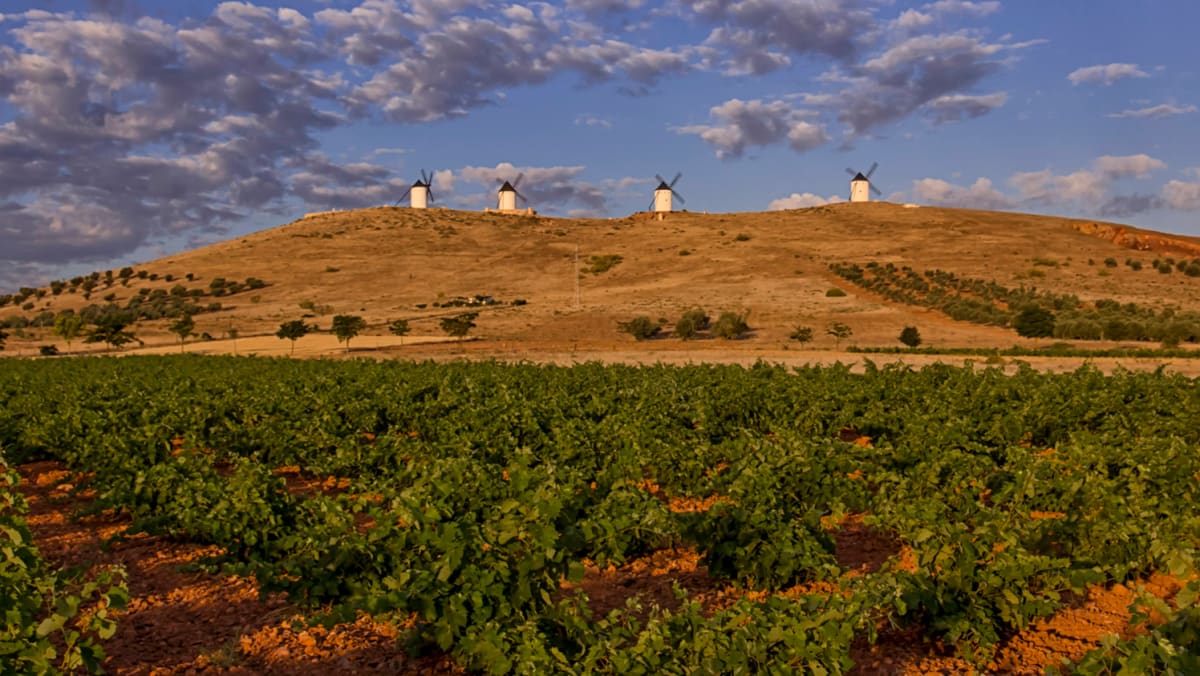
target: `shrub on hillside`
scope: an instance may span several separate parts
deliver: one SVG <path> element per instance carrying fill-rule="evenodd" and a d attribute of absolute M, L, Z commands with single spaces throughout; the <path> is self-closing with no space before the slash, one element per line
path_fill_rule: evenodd
<path fill-rule="evenodd" d="M 619 322 L 618 327 L 621 332 L 631 335 L 635 340 L 640 341 L 646 340 L 655 336 L 661 331 L 661 324 L 652 321 L 649 317 L 643 316 L 638 316 L 627 322 Z"/>
<path fill-rule="evenodd" d="M 712 331 L 714 335 L 723 339 L 730 340 L 742 337 L 749 329 L 746 319 L 746 315 L 732 312 L 723 312 L 713 327 Z"/>

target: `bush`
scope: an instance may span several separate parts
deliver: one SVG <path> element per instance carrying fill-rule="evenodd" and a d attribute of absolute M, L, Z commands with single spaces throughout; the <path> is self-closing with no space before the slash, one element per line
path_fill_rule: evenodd
<path fill-rule="evenodd" d="M 749 241 L 751 238 L 751 236 L 744 233 L 740 233 L 734 237 L 734 241 L 740 242 Z"/>
<path fill-rule="evenodd" d="M 811 327 L 799 325 L 789 334 L 789 339 L 801 343 L 802 345 L 812 341 L 814 336 L 814 331 Z"/>
<path fill-rule="evenodd" d="M 922 339 L 917 328 L 912 326 L 906 326 L 900 333 L 898 338 L 901 343 L 911 348 L 916 348 L 921 344 Z"/>
<path fill-rule="evenodd" d="M 749 329 L 745 315 L 731 312 L 723 312 L 713 327 L 713 334 L 723 339 L 730 340 L 742 337 Z"/>
<path fill-rule="evenodd" d="M 622 322 L 618 323 L 619 330 L 632 336 L 638 341 L 646 340 L 655 336 L 661 331 L 661 325 L 652 321 L 649 317 L 643 316 L 638 316 L 627 322 Z"/>
<path fill-rule="evenodd" d="M 840 288 L 834 287 L 827 290 L 825 294 L 826 297 L 843 297 L 847 296 L 847 292 Z"/>
<path fill-rule="evenodd" d="M 39 348 L 39 354 L 42 356 L 57 356 L 60 354 L 58 348 L 54 345 L 40 345 Z"/>
<path fill-rule="evenodd" d="M 615 254 L 608 254 L 604 255 L 594 255 L 588 258 L 589 267 L 584 269 L 584 273 L 595 274 L 600 274 L 609 270 L 623 261 L 623 257 Z"/>
<path fill-rule="evenodd" d="M 1104 260 L 1104 266 L 1111 268 L 1116 268 L 1118 265 L 1118 261 L 1113 257 L 1109 257 Z"/>
<path fill-rule="evenodd" d="M 1033 306 L 1022 310 L 1013 321 L 1013 327 L 1020 336 L 1032 338 L 1041 338 L 1054 336 L 1055 318 L 1053 313 L 1041 307 Z"/>
<path fill-rule="evenodd" d="M 676 322 L 674 331 L 677 336 L 685 340 L 691 339 L 698 333 L 708 328 L 710 323 L 710 319 L 703 309 L 696 308 L 691 310 L 686 311 L 680 319 Z"/>

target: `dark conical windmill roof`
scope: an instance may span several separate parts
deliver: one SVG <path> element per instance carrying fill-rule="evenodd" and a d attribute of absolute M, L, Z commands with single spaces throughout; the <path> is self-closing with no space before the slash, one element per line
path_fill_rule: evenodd
<path fill-rule="evenodd" d="M 498 192 L 506 192 L 504 191 L 512 192 L 516 192 L 515 188 L 511 185 L 509 181 L 505 181 L 500 188 Z"/>
<path fill-rule="evenodd" d="M 660 181 L 660 183 L 655 190 L 656 192 L 662 190 L 669 191 L 673 189 L 664 181 Z"/>
<path fill-rule="evenodd" d="M 426 188 L 430 187 L 429 185 L 421 180 L 416 180 L 411 187 L 415 188 L 419 187 Z"/>
<path fill-rule="evenodd" d="M 860 172 L 853 177 L 852 182 L 864 181 L 869 183 L 869 179 L 868 179 Z"/>

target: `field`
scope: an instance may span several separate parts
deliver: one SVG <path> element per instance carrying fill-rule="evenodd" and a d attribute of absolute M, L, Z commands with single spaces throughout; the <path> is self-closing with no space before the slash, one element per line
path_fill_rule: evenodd
<path fill-rule="evenodd" d="M 439 209 L 417 210 L 385 207 L 333 213 L 298 221 L 132 266 L 130 278 L 102 270 L 89 294 L 80 286 L 40 287 L 40 293 L 0 308 L 0 321 L 30 320 L 93 306 L 127 308 L 132 300 L 180 291 L 203 294 L 194 300 L 202 307 L 218 303 L 221 309 L 195 314 L 195 333 L 219 340 L 235 329 L 242 337 L 288 346 L 272 336 L 282 322 L 302 319 L 327 331 L 335 314 L 361 315 L 369 326 L 358 340 L 388 338 L 388 321 L 409 320 L 414 336 L 441 337 L 440 320 L 465 310 L 450 303 L 479 294 L 500 302 L 469 309 L 481 312 L 472 335 L 497 356 L 516 351 L 523 355 L 580 350 L 599 352 L 628 348 L 634 340 L 618 331 L 617 323 L 639 315 L 674 322 L 687 308 L 702 307 L 715 318 L 723 311 L 747 313 L 751 331 L 739 341 L 696 340 L 696 344 L 720 342 L 723 353 L 782 352 L 797 324 L 816 330 L 809 347 L 831 352 L 848 345 L 897 347 L 900 329 L 915 325 L 929 347 L 986 347 L 1037 346 L 1008 328 L 957 321 L 934 309 L 901 303 L 881 292 L 856 285 L 834 273 L 831 265 L 907 265 L 919 273 L 938 270 L 1015 289 L 1033 286 L 1057 294 L 1074 294 L 1085 306 L 1105 299 L 1157 311 L 1200 312 L 1200 280 L 1174 268 L 1164 275 L 1153 263 L 1170 257 L 1177 262 L 1200 258 L 1200 244 L 1193 238 L 1140 231 L 1123 226 L 1035 215 L 870 203 L 844 204 L 782 212 L 718 214 L 676 212 L 665 220 L 528 218 Z M 77 339 L 69 346 L 46 326 L 14 329 L 2 356 L 37 356 L 39 346 L 54 345 L 62 352 L 92 349 Z M 152 350 L 169 351 L 179 343 L 168 330 L 169 318 L 139 320 L 133 330 Z M 217 296 L 212 285 L 252 279 L 264 284 Z M 824 333 L 830 322 L 844 322 L 854 333 L 840 343 Z M 1088 347 L 1115 348 L 1119 340 L 1080 341 Z M 192 338 L 186 350 L 211 350 L 211 343 Z M 319 353 L 334 355 L 341 347 L 331 343 Z M 652 341 L 686 348 L 675 338 Z"/>
<path fill-rule="evenodd" d="M 26 670 L 51 647 L 129 674 L 225 668 L 245 672 L 731 673 L 769 670 L 822 673 L 1116 672 L 1200 669 L 1195 548 L 1200 539 L 1200 389 L 1180 374 L 1083 369 L 1061 374 L 945 367 L 888 367 L 644 366 L 286 360 L 185 356 L 3 362 L 0 369 L 0 443 L 10 471 L 3 512 L 10 564 L 3 569 L 17 639 L 5 644 L 5 671 Z M 56 570 L 63 565 L 84 569 L 81 580 Z"/>

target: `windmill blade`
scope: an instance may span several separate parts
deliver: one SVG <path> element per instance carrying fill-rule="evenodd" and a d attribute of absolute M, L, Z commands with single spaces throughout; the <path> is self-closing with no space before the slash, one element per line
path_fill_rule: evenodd
<path fill-rule="evenodd" d="M 411 192 L 411 187 L 406 190 L 394 204 L 393 206 L 399 205 L 403 201 L 408 197 Z"/>
<path fill-rule="evenodd" d="M 435 200 L 434 194 L 433 194 L 431 186 L 430 187 L 427 183 L 427 191 L 428 201 L 430 202 L 434 202 Z"/>
<path fill-rule="evenodd" d="M 851 176 L 855 176 L 859 173 L 858 172 L 850 168 L 846 168 L 845 170 L 847 174 Z"/>
<path fill-rule="evenodd" d="M 679 180 L 682 176 L 682 172 L 678 172 L 671 182 L 667 186 L 673 189 L 675 185 Z"/>
<path fill-rule="evenodd" d="M 511 183 L 515 190 L 519 185 L 523 179 L 524 175 L 523 172 L 518 174 L 514 181 Z"/>
<path fill-rule="evenodd" d="M 673 189 L 671 189 L 672 196 L 678 200 L 680 204 L 685 204 L 686 200 L 679 193 Z"/>
<path fill-rule="evenodd" d="M 514 192 L 516 196 L 521 202 L 523 204 L 528 204 L 528 201 L 524 195 L 515 189 L 514 185 Z"/>
<path fill-rule="evenodd" d="M 652 199 L 648 206 L 647 211 L 650 212 L 654 211 L 655 206 L 657 201 L 656 199 Z"/>
<path fill-rule="evenodd" d="M 661 184 L 665 184 L 666 180 L 660 175 L 656 173 L 655 177 L 660 183 Z"/>
<path fill-rule="evenodd" d="M 869 180 L 872 176 L 875 171 L 878 167 L 878 162 L 874 162 L 864 176 Z"/>
<path fill-rule="evenodd" d="M 882 197 L 882 192 L 872 184 L 869 184 L 869 188 L 871 192 L 878 196 Z"/>
<path fill-rule="evenodd" d="M 431 185 L 432 174 L 427 174 L 426 170 L 422 169 L 420 173 L 421 173 L 421 177 L 422 181 L 427 187 Z"/>

